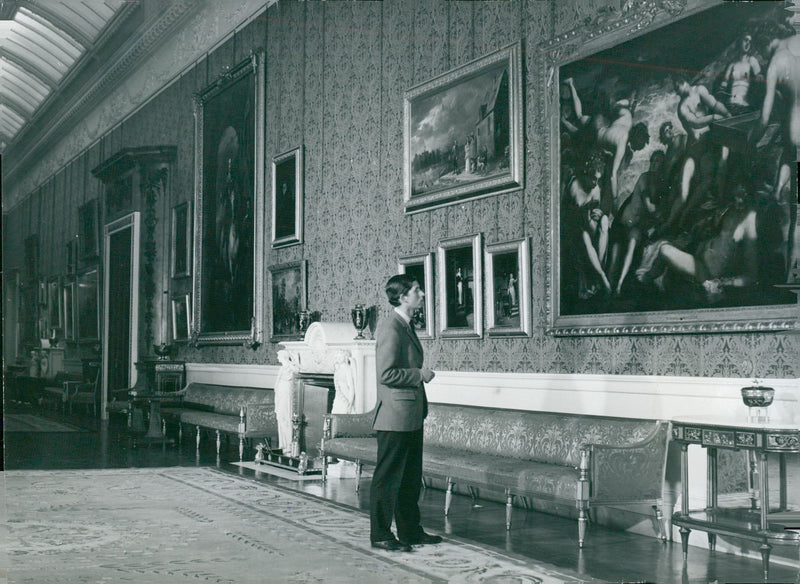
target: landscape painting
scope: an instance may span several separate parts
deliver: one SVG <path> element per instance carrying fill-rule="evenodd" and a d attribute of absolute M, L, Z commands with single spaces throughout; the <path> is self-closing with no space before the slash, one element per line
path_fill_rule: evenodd
<path fill-rule="evenodd" d="M 407 91 L 405 100 L 405 202 L 407 211 L 411 212 L 479 196 L 485 196 L 522 188 L 521 73 L 520 44 L 514 44 L 459 67 Z"/>

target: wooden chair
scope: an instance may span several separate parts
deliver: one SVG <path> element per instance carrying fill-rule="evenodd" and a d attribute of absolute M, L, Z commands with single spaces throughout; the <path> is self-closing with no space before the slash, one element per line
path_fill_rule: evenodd
<path fill-rule="evenodd" d="M 66 398 L 71 414 L 73 411 L 73 404 L 85 404 L 88 412 L 90 406 L 95 417 L 97 416 L 99 397 L 101 366 L 99 361 L 90 360 L 84 362 L 84 380 L 81 382 L 65 382 L 65 390 Z"/>

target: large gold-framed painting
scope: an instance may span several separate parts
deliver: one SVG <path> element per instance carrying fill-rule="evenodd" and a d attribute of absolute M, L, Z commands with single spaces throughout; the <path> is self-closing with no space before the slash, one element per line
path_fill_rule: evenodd
<path fill-rule="evenodd" d="M 197 344 L 230 344 L 243 342 L 254 346 L 262 342 L 264 241 L 264 76 L 263 53 L 259 52 L 227 71 L 195 97 L 195 151 L 194 249 L 192 338 Z"/>
<path fill-rule="evenodd" d="M 789 288 L 797 263 L 795 228 L 797 216 L 797 147 L 800 143 L 800 114 L 790 80 L 800 85 L 800 39 L 787 24 L 784 2 L 724 3 L 680 17 L 681 3 L 675 2 L 672 21 L 639 22 L 620 19 L 584 29 L 576 39 L 545 47 L 550 59 L 542 74 L 551 81 L 546 101 L 551 115 L 551 144 L 557 144 L 551 178 L 552 259 L 550 281 L 552 332 L 562 335 L 582 335 L 725 332 L 797 328 L 798 298 Z"/>

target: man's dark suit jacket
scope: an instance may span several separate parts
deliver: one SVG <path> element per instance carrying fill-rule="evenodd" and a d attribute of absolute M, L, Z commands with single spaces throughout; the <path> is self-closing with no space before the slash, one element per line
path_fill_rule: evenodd
<path fill-rule="evenodd" d="M 391 317 L 379 323 L 376 333 L 377 404 L 373 425 L 374 430 L 389 431 L 413 431 L 421 428 L 427 412 L 427 400 L 420 369 L 423 365 L 423 352 L 421 344 L 410 326 L 396 311 L 392 311 Z"/>

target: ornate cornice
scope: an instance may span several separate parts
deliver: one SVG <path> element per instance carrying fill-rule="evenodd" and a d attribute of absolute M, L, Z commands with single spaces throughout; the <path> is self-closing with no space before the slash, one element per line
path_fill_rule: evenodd
<path fill-rule="evenodd" d="M 685 10 L 688 0 L 647 0 L 643 2 L 631 0 L 627 0 L 620 10 L 609 8 L 602 9 L 589 21 L 581 21 L 573 28 L 556 36 L 540 45 L 551 61 L 562 62 L 567 57 L 585 49 L 585 45 L 599 38 L 617 34 L 621 36 L 633 35 L 649 27 L 660 13 L 675 17 Z"/>
<path fill-rule="evenodd" d="M 12 182 L 14 174 L 27 167 L 28 161 L 33 160 L 47 148 L 53 145 L 81 120 L 84 115 L 99 104 L 101 100 L 153 52 L 157 47 L 177 26 L 186 16 L 200 8 L 202 1 L 184 0 L 173 0 L 150 24 L 117 59 L 89 84 L 86 90 L 48 115 L 52 121 L 38 120 L 36 128 L 46 128 L 31 145 L 25 148 L 21 156 L 12 161 L 12 165 L 6 170 L 6 179 Z"/>

